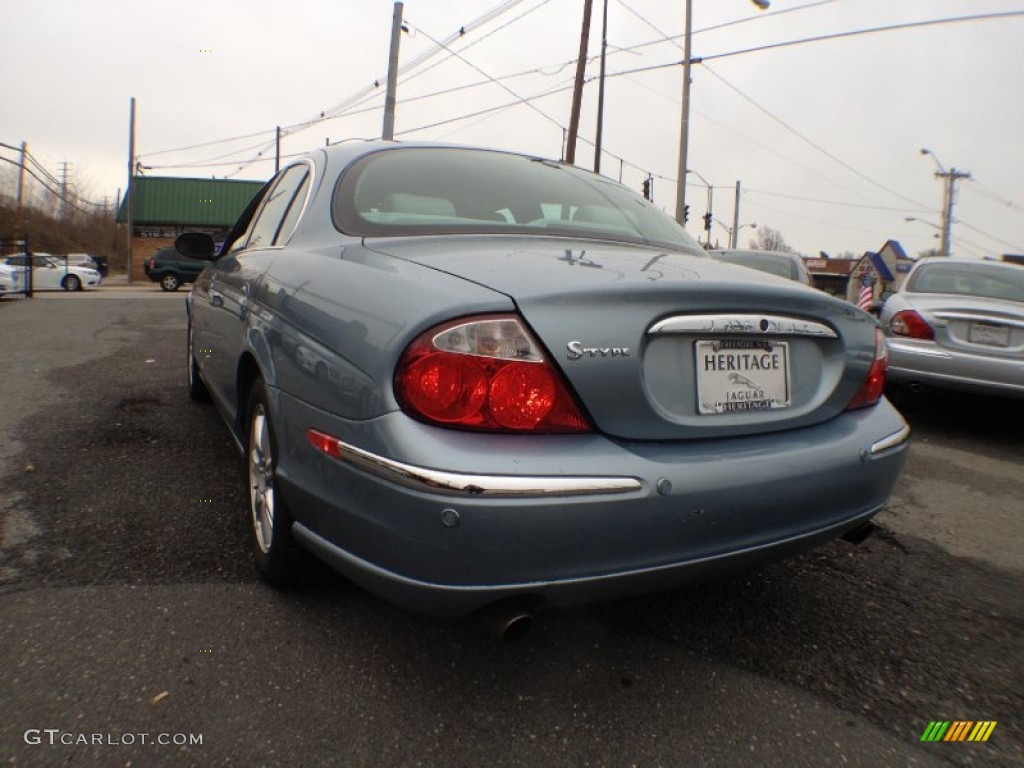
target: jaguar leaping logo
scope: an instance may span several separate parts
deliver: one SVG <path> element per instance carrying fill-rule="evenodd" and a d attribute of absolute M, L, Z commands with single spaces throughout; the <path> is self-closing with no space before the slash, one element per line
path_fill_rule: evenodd
<path fill-rule="evenodd" d="M 760 385 L 759 385 L 750 379 L 740 374 L 734 372 L 729 374 L 728 375 L 728 380 L 733 384 L 741 384 L 751 389 L 760 389 Z"/>

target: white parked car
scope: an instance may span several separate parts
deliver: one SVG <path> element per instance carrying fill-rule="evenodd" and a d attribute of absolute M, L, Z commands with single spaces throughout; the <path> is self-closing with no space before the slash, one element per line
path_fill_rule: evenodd
<path fill-rule="evenodd" d="M 66 264 L 60 259 L 46 253 L 35 253 L 31 255 L 33 290 L 59 290 L 76 291 L 88 286 L 96 287 L 102 283 L 102 277 L 98 271 L 90 268 Z M 22 253 L 6 258 L 6 265 L 24 268 L 29 257 Z"/>
<path fill-rule="evenodd" d="M 4 264 L 0 264 L 0 297 L 14 293 L 20 293 L 23 289 L 23 279 L 22 281 L 23 270 Z"/>

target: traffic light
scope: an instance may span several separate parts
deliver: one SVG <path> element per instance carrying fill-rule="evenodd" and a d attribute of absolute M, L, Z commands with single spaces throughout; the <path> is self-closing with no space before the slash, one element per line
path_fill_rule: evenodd
<path fill-rule="evenodd" d="M 688 223 L 689 213 L 689 204 L 684 204 L 684 210 L 683 215 L 684 225 L 687 221 Z"/>
<path fill-rule="evenodd" d="M 704 223 L 704 227 L 706 231 L 710 232 L 712 225 L 712 214 L 709 210 L 709 212 L 705 213 L 703 217 Z"/>
<path fill-rule="evenodd" d="M 643 197 L 647 200 L 651 201 L 651 184 L 652 180 L 651 177 L 648 177 L 643 180 L 642 185 L 642 189 Z"/>

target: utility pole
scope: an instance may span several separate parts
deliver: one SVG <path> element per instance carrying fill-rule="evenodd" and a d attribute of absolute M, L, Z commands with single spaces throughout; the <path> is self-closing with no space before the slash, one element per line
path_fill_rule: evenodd
<path fill-rule="evenodd" d="M 685 0 L 684 53 L 684 66 L 679 158 L 678 169 L 676 211 L 675 219 L 681 226 L 685 226 L 686 214 L 686 204 L 685 206 L 689 121 L 691 62 L 691 41 L 692 13 L 691 0 Z"/>
<path fill-rule="evenodd" d="M 391 36 L 388 74 L 383 125 L 382 138 L 387 141 L 393 141 L 396 106 L 396 99 L 400 37 L 402 29 L 403 3 L 395 1 L 393 15 L 393 24 Z"/>
<path fill-rule="evenodd" d="M 128 174 L 128 185 L 126 193 L 126 234 L 127 246 L 126 253 L 127 283 L 131 284 L 133 280 L 132 273 L 132 236 L 133 232 L 132 203 L 134 195 L 135 153 L 135 97 L 130 97 L 130 106 L 129 143 Z"/>
<path fill-rule="evenodd" d="M 603 118 L 605 83 L 605 74 L 607 39 L 608 13 L 608 0 L 603 1 L 603 15 L 602 38 L 600 64 L 598 109 L 596 130 L 594 172 L 600 173 L 603 126 Z"/>
<path fill-rule="evenodd" d="M 951 230 L 952 220 L 952 210 L 955 203 L 955 185 L 958 180 L 971 178 L 970 173 L 959 171 L 952 167 L 948 172 L 933 151 L 927 148 L 922 148 L 919 154 L 931 156 L 938 170 L 934 175 L 944 180 L 943 191 L 943 205 L 941 235 L 941 255 L 948 257 L 950 253 Z"/>
<path fill-rule="evenodd" d="M 69 184 L 68 178 L 69 176 L 69 166 L 72 164 L 65 160 L 62 161 L 60 170 L 61 174 L 61 185 L 60 206 L 59 215 L 61 219 L 65 219 L 67 215 Z"/>
<path fill-rule="evenodd" d="M 971 178 L 970 173 L 958 171 L 953 167 L 947 172 L 936 172 L 935 177 L 944 179 L 944 199 L 941 244 L 941 255 L 946 257 L 950 256 L 951 242 L 952 213 L 955 202 L 955 185 L 958 180 Z"/>
<path fill-rule="evenodd" d="M 275 162 L 274 171 L 275 175 L 279 172 L 280 166 L 281 144 L 281 128 L 276 126 L 275 149 Z"/>
<path fill-rule="evenodd" d="M 737 179 L 735 187 L 735 199 L 734 206 L 733 227 L 730 233 L 730 248 L 735 249 L 738 247 L 739 215 L 741 190 L 741 182 Z"/>
<path fill-rule="evenodd" d="M 582 94 L 585 73 L 592 7 L 592 0 L 585 0 L 584 5 L 579 54 L 577 64 L 571 112 L 565 156 L 565 162 L 575 165 L 575 153 L 580 117 Z"/>
<path fill-rule="evenodd" d="M 675 218 L 679 224 L 685 226 L 686 220 L 686 182 L 689 126 L 691 63 L 692 12 L 692 0 L 684 0 L 685 5 L 684 50 L 684 72 L 683 83 L 679 158 L 678 169 L 676 212 Z M 767 9 L 770 4 L 770 0 L 751 0 L 761 10 Z"/>

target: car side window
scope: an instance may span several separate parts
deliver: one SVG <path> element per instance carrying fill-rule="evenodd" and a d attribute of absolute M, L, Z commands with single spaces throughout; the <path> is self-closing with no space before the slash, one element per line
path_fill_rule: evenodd
<path fill-rule="evenodd" d="M 277 242 L 285 220 L 298 197 L 298 193 L 304 190 L 309 173 L 307 165 L 296 165 L 284 170 L 277 183 L 269 190 L 263 203 L 253 222 L 245 248 L 269 247 Z M 301 208 L 301 199 L 295 206 Z"/>
<path fill-rule="evenodd" d="M 286 245 L 298 223 L 299 218 L 305 207 L 310 185 L 310 174 L 307 173 L 303 178 L 289 206 L 286 214 L 279 227 L 274 240 L 274 245 Z"/>

